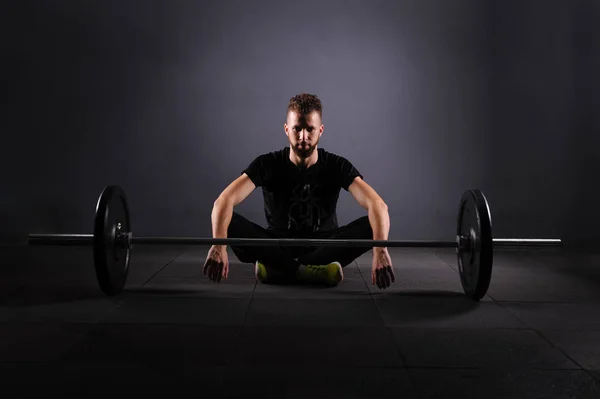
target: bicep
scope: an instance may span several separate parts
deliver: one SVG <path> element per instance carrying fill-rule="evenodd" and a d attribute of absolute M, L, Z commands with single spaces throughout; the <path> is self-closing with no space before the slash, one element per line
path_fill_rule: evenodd
<path fill-rule="evenodd" d="M 380 196 L 376 193 L 374 189 L 360 177 L 356 177 L 353 181 L 348 188 L 348 190 L 350 193 L 361 206 L 366 209 L 375 204 L 379 203 L 383 204 L 383 201 Z"/>
<path fill-rule="evenodd" d="M 242 202 L 244 200 L 253 192 L 256 187 L 254 183 L 246 173 L 244 173 L 226 187 L 220 195 L 217 201 L 225 201 L 235 206 Z"/>

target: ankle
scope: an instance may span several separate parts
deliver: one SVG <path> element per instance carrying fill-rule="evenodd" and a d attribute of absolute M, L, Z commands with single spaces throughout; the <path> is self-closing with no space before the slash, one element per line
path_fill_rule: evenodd
<path fill-rule="evenodd" d="M 308 272 L 308 268 L 307 266 L 302 264 L 298 264 L 295 273 L 296 278 L 301 278 L 306 275 L 307 270 Z"/>

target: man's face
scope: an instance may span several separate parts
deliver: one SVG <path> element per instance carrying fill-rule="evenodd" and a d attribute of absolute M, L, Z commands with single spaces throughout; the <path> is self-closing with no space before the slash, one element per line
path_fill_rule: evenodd
<path fill-rule="evenodd" d="M 292 149 L 296 155 L 303 159 L 310 157 L 314 151 L 319 141 L 321 135 L 323 131 L 323 127 L 319 113 L 315 110 L 309 114 L 301 114 L 294 111 L 289 111 L 287 117 L 287 121 L 284 127 Z"/>

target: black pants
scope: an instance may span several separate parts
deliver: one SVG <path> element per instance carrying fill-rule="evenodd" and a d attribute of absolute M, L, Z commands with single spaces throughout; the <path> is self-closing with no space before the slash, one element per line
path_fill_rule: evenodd
<path fill-rule="evenodd" d="M 344 267 L 353 262 L 356 258 L 370 250 L 370 247 L 337 247 L 329 246 L 325 247 L 267 246 L 239 246 L 231 245 L 232 250 L 241 263 L 254 263 L 258 261 L 268 266 L 286 273 L 294 273 L 300 264 L 305 265 L 322 265 L 337 261 Z M 317 233 L 310 238 L 327 239 L 373 239 L 373 233 L 367 215 L 348 224 L 331 231 Z M 228 230 L 228 237 L 239 238 L 286 238 L 272 230 L 264 228 L 250 221 L 234 211 Z"/>

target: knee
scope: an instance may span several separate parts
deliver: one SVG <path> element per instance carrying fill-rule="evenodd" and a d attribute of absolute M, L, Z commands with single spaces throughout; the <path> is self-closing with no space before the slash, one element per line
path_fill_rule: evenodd
<path fill-rule="evenodd" d="M 357 223 L 365 225 L 363 224 L 366 224 L 370 227 L 370 224 L 368 216 L 364 215 L 366 216 L 361 217 L 356 220 Z"/>
<path fill-rule="evenodd" d="M 372 232 L 372 227 L 370 222 L 368 216 L 363 216 L 355 221 L 355 222 L 357 226 L 360 230 L 362 233 L 363 231 L 367 238 L 372 238 L 373 230 Z"/>
<path fill-rule="evenodd" d="M 231 222 L 233 223 L 245 218 L 238 213 L 238 212 L 233 211 L 232 213 L 232 217 Z"/>
<path fill-rule="evenodd" d="M 364 216 L 357 219 L 342 227 L 340 232 L 342 236 L 350 238 L 361 239 L 372 239 L 373 235 L 373 232 L 368 216 Z"/>
<path fill-rule="evenodd" d="M 228 236 L 233 235 L 239 230 L 240 222 L 241 222 L 245 219 L 240 214 L 234 211 L 232 214 L 232 217 L 228 227 Z"/>

